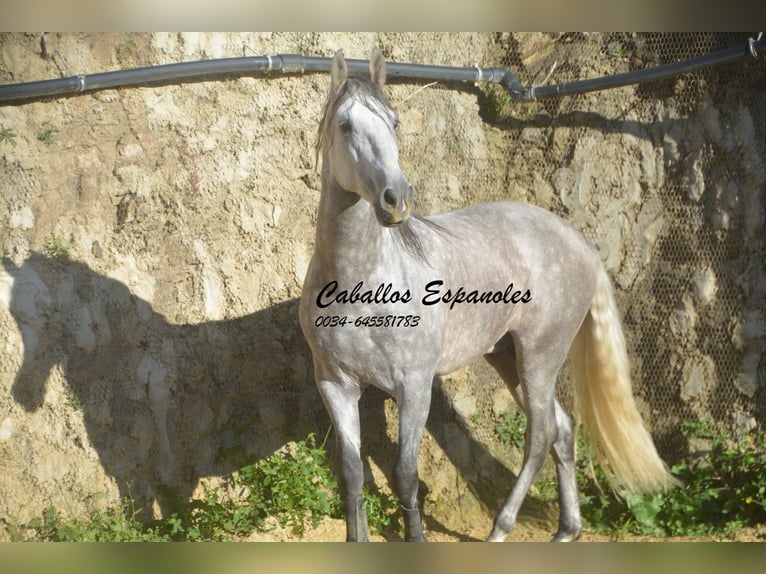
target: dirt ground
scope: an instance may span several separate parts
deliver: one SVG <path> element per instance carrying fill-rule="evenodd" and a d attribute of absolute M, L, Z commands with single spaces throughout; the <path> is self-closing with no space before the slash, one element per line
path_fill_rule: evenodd
<path fill-rule="evenodd" d="M 623 535 L 609 535 L 585 531 L 578 542 L 766 542 L 766 524 L 753 527 L 748 527 L 727 538 L 701 537 L 672 537 L 662 538 L 629 534 Z M 246 540 L 251 541 L 278 542 L 341 542 L 345 540 L 345 524 L 343 520 L 326 518 L 315 528 L 307 530 L 302 537 L 298 537 L 289 530 L 275 526 L 273 531 L 255 534 Z M 540 523 L 522 521 L 505 542 L 549 542 L 555 532 L 556 522 Z M 463 533 L 459 533 L 436 529 L 426 529 L 430 542 L 480 542 L 488 535 L 491 525 L 491 519 L 484 528 L 477 528 Z M 397 536 L 372 535 L 370 542 L 396 542 L 402 540 Z M 430 523 L 426 517 L 426 526 Z"/>

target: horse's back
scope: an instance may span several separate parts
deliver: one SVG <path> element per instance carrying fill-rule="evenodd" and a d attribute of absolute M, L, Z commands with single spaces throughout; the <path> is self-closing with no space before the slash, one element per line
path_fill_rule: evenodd
<path fill-rule="evenodd" d="M 473 289 L 509 290 L 520 294 L 514 303 L 501 304 L 454 305 L 446 314 L 445 335 L 439 372 L 447 372 L 475 358 L 475 354 L 489 352 L 506 333 L 511 333 L 515 340 L 533 345 L 541 341 L 551 341 L 572 336 L 591 304 L 601 263 L 597 252 L 571 224 L 553 213 L 526 203 L 503 201 L 467 207 L 427 218 L 444 230 L 439 239 L 438 269 L 446 279 L 445 286 L 465 286 L 466 291 Z"/>
<path fill-rule="evenodd" d="M 509 201 L 500 201 L 465 207 L 454 211 L 428 217 L 427 219 L 448 231 L 446 235 L 457 245 L 462 241 L 473 243 L 479 241 L 485 244 L 487 253 L 498 249 L 514 251 L 512 255 L 524 259 L 536 259 L 541 263 L 555 259 L 577 260 L 583 263 L 598 264 L 598 255 L 595 249 L 572 224 L 552 212 L 528 203 Z"/>

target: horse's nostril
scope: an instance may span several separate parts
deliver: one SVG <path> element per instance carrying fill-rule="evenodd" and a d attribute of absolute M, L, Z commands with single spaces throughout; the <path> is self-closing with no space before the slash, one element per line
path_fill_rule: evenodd
<path fill-rule="evenodd" d="M 396 206 L 398 201 L 395 192 L 390 188 L 386 188 L 383 193 L 383 198 L 386 203 L 387 204 L 392 207 Z"/>

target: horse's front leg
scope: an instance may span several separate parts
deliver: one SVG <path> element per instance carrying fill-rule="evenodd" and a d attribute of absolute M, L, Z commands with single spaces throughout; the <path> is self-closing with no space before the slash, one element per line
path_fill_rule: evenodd
<path fill-rule="evenodd" d="M 338 382 L 320 379 L 316 383 L 333 424 L 339 448 L 341 463 L 340 472 L 346 520 L 346 542 L 366 542 L 369 538 L 367 519 L 362 494 L 364 476 L 360 447 L 360 424 L 358 402 L 361 395 L 361 388 L 357 385 L 344 385 Z"/>
<path fill-rule="evenodd" d="M 406 541 L 421 542 L 427 541 L 418 500 L 419 477 L 418 472 L 418 455 L 424 429 L 430 408 L 432 379 L 426 385 L 403 387 L 396 398 L 399 410 L 399 439 L 394 479 L 396 491 L 399 498 L 404 517 Z"/>

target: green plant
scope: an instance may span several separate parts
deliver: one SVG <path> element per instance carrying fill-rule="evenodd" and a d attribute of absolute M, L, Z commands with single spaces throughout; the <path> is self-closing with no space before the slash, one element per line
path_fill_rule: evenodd
<path fill-rule="evenodd" d="M 625 45 L 621 43 L 617 43 L 610 47 L 609 52 L 610 57 L 620 58 L 624 57 L 627 52 Z"/>
<path fill-rule="evenodd" d="M 61 236 L 57 235 L 51 234 L 45 242 L 43 246 L 43 250 L 46 255 L 50 257 L 68 257 L 70 249 L 74 246 L 74 242 L 70 240 L 67 240 Z"/>
<path fill-rule="evenodd" d="M 504 115 L 506 108 L 512 101 L 510 95 L 500 86 L 489 84 L 479 93 L 479 102 L 480 108 L 486 116 L 493 120 L 500 119 Z"/>
<path fill-rule="evenodd" d="M 219 541 L 248 535 L 251 531 L 268 529 L 266 518 L 273 516 L 281 527 L 290 527 L 295 534 L 302 535 L 308 523 L 314 528 L 324 516 L 341 517 L 342 507 L 337 491 L 337 478 L 326 463 L 324 443 L 318 446 L 312 433 L 304 440 L 296 443 L 294 451 L 280 452 L 244 466 L 227 478 L 223 488 L 213 487 L 208 483 L 203 483 L 203 497 L 186 502 L 169 490 L 164 491 L 165 498 L 178 510 L 156 526 L 172 540 L 204 540 Z"/>
<path fill-rule="evenodd" d="M 555 475 L 545 475 L 541 474 L 536 480 L 534 484 L 537 496 L 542 500 L 548 501 L 549 500 L 555 500 L 558 495 L 558 481 Z"/>
<path fill-rule="evenodd" d="M 619 498 L 599 487 L 598 482 L 605 483 L 597 476 L 581 486 L 583 517 L 592 529 L 604 531 L 624 529 L 641 534 L 664 536 L 715 535 L 724 536 L 741 527 L 766 522 L 766 435 L 751 435 L 737 442 L 726 434 L 717 432 L 705 423 L 687 422 L 682 425 L 682 432 L 688 438 L 710 440 L 710 448 L 704 455 L 690 461 L 684 460 L 671 467 L 672 472 L 683 482 L 683 486 L 664 493 L 642 496 L 625 493 Z"/>
<path fill-rule="evenodd" d="M 306 440 L 297 443 L 294 454 L 289 453 L 277 454 L 241 469 L 232 479 L 232 487 L 244 489 L 247 493 L 246 501 L 247 507 L 260 509 L 264 517 L 271 515 L 276 516 L 280 526 L 290 526 L 296 534 L 302 535 L 307 521 L 315 527 L 324 515 L 337 517 L 341 515 L 341 503 L 336 491 L 338 484 L 337 478 L 326 463 L 326 452 L 323 443 L 317 447 L 315 436 L 310 433 Z"/>
<path fill-rule="evenodd" d="M 171 487 L 160 487 L 159 492 L 167 508 L 172 509 L 170 516 L 144 524 L 137 519 L 139 512 L 131 499 L 126 498 L 119 507 L 92 511 L 85 518 L 66 518 L 53 507 L 46 509 L 41 516 L 23 525 L 6 521 L 5 527 L 12 540 L 57 541 L 217 541 L 234 540 L 248 535 L 253 531 L 267 528 L 267 518 L 273 515 L 280 526 L 292 528 L 294 533 L 302 535 L 308 523 L 315 527 L 324 516 L 342 518 L 342 505 L 337 489 L 337 478 L 327 464 L 324 443 L 317 445 L 314 434 L 309 434 L 305 440 L 297 442 L 293 450 L 277 453 L 244 466 L 227 478 L 222 489 L 204 481 L 202 497 L 188 502 Z M 398 507 L 391 498 L 373 489 L 368 489 L 368 510 L 373 530 L 386 528 Z"/>
<path fill-rule="evenodd" d="M 80 410 L 82 406 L 81 401 L 79 397 L 76 392 L 68 388 L 65 394 L 66 404 L 71 408 L 75 410 Z"/>
<path fill-rule="evenodd" d="M 138 513 L 130 499 L 125 498 L 119 507 L 106 509 L 92 509 L 86 518 L 66 518 L 53 507 L 46 508 L 40 516 L 33 519 L 26 525 L 7 524 L 7 528 L 12 541 L 91 542 L 137 542 L 163 539 L 158 532 L 138 521 L 136 517 Z"/>
<path fill-rule="evenodd" d="M 514 412 L 505 412 L 500 415 L 500 421 L 495 426 L 495 433 L 502 444 L 513 446 L 519 450 L 523 450 L 525 437 L 526 423 L 526 418 L 523 411 L 519 410 Z"/>
<path fill-rule="evenodd" d="M 246 534 L 257 528 L 256 524 L 243 524 L 231 521 L 236 514 L 237 506 L 235 502 L 224 498 L 219 489 L 212 487 L 209 482 L 202 481 L 203 493 L 202 498 L 187 501 L 180 496 L 175 489 L 166 486 L 159 489 L 165 503 L 175 510 L 169 517 L 153 522 L 151 526 L 158 534 L 158 538 L 178 541 L 224 541 L 237 534 Z"/>
<path fill-rule="evenodd" d="M 8 128 L 2 127 L 0 130 L 0 143 L 3 143 L 7 142 L 15 146 L 16 144 L 15 140 L 16 134 L 12 130 Z"/>
<path fill-rule="evenodd" d="M 47 145 L 51 145 L 53 142 L 53 134 L 57 132 L 57 129 L 48 127 L 41 132 L 37 133 L 37 139 L 42 142 L 46 143 Z"/>
<path fill-rule="evenodd" d="M 366 513 L 370 532 L 374 534 L 382 534 L 389 530 L 395 531 L 400 537 L 404 538 L 404 529 L 399 510 L 399 504 L 396 498 L 380 490 L 374 482 L 364 484 L 363 492 Z"/>

